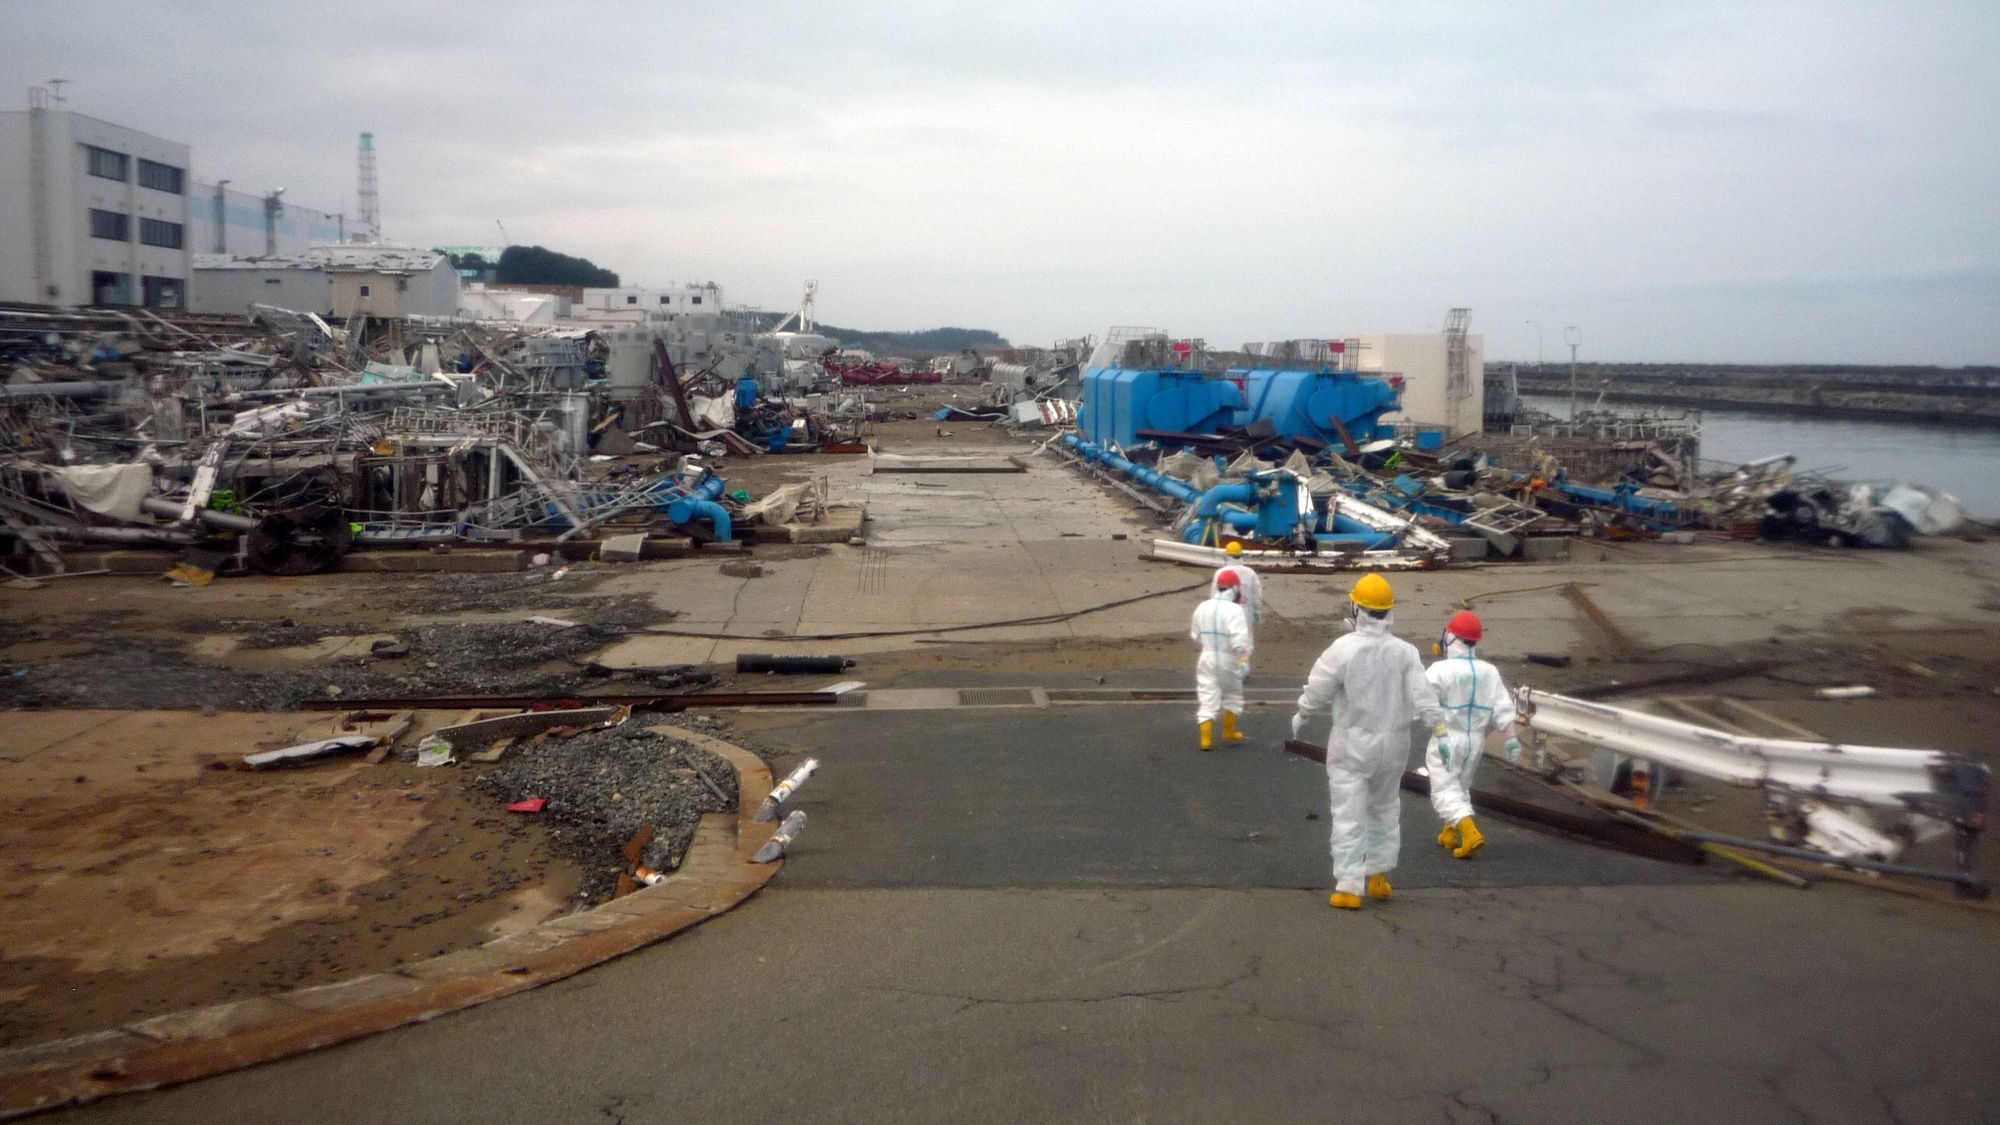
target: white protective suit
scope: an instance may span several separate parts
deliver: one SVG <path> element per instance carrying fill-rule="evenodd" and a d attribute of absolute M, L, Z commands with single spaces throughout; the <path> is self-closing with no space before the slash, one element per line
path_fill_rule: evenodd
<path fill-rule="evenodd" d="M 1216 594 L 1199 605 L 1193 613 L 1189 636 L 1201 646 L 1196 670 L 1197 722 L 1212 722 L 1224 710 L 1241 715 L 1243 708 L 1243 684 L 1253 646 L 1247 615 L 1231 594 L 1225 592 Z"/>
<path fill-rule="evenodd" d="M 1414 646 L 1392 635 L 1390 617 L 1377 618 L 1359 610 L 1352 632 L 1337 639 L 1317 660 L 1297 704 L 1296 733 L 1300 718 L 1332 713 L 1326 765 L 1330 795 L 1331 849 L 1337 893 L 1362 895 L 1368 875 L 1389 872 L 1398 862 L 1400 844 L 1399 787 L 1411 746 L 1410 723 L 1419 719 L 1434 729 L 1445 716 Z"/>
<path fill-rule="evenodd" d="M 1242 593 L 1239 603 L 1243 608 L 1254 632 L 1255 627 L 1261 623 L 1262 588 L 1260 576 L 1246 564 L 1232 561 L 1219 568 L 1212 577 L 1210 591 L 1212 596 L 1221 591 L 1217 583 L 1223 573 L 1232 571 L 1237 574 Z"/>
<path fill-rule="evenodd" d="M 1511 738 L 1517 711 L 1496 667 L 1476 656 L 1475 647 L 1453 636 L 1445 657 L 1433 663 L 1425 674 L 1445 710 L 1449 733 L 1442 742 L 1433 736 L 1425 753 L 1433 807 L 1445 824 L 1452 825 L 1475 814 L 1469 793 L 1489 730 L 1505 730 Z"/>

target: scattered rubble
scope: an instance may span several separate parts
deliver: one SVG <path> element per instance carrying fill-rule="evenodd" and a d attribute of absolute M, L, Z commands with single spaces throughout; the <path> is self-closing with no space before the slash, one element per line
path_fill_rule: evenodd
<path fill-rule="evenodd" d="M 508 803 L 542 798 L 548 802 L 541 818 L 549 822 L 555 847 L 584 866 L 584 893 L 593 900 L 609 896 L 618 874 L 620 850 L 646 825 L 655 829 L 640 858 L 644 866 L 660 871 L 672 870 L 686 853 L 701 813 L 735 811 L 736 777 L 729 764 L 689 742 L 630 724 L 624 727 L 517 746 L 497 765 L 474 779 L 474 786 Z"/>

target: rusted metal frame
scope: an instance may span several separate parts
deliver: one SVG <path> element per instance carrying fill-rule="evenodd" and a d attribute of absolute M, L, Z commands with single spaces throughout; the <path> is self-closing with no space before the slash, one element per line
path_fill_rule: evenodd
<path fill-rule="evenodd" d="M 355 699 L 316 699 L 299 702 L 298 708 L 309 711 L 334 711 L 356 709 L 411 710 L 469 710 L 511 708 L 523 710 L 538 706 L 554 707 L 623 706 L 638 711 L 676 712 L 698 707 L 725 708 L 764 706 L 828 706 L 837 704 L 841 696 L 830 692 L 797 691 L 793 692 L 730 692 L 706 694 L 678 693 L 644 695 L 441 696 Z"/>

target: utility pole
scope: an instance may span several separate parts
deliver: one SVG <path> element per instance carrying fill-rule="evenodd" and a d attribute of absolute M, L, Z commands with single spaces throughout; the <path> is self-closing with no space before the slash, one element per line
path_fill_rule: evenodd
<path fill-rule="evenodd" d="M 1577 354 L 1581 338 L 1580 329 L 1576 326 L 1567 326 L 1564 331 L 1566 341 L 1571 351 L 1570 368 L 1570 420 L 1573 424 L 1578 418 Z"/>

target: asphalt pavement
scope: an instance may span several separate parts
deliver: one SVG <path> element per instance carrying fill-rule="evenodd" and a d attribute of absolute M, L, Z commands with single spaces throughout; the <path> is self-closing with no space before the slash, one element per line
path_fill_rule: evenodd
<path fill-rule="evenodd" d="M 811 824 L 780 879 L 742 907 L 676 939 L 550 987 L 371 1039 L 165 1092 L 113 1100 L 54 1119 L 117 1122 L 637 1122 L 904 1121 L 1968 1122 L 1996 1117 L 2000 930 L 1989 917 L 1834 885 L 1800 892 L 1622 855 L 1491 819 L 1488 848 L 1471 862 L 1443 856 L 1426 801 L 1405 797 L 1405 856 L 1394 901 L 1351 914 L 1327 906 L 1323 771 L 1276 750 L 1286 716 L 1254 711 L 1249 744 L 1205 755 L 1194 750 L 1186 705 L 1123 705 L 1004 711 L 834 712 L 758 738 L 820 755 L 824 766 L 801 798 Z"/>

